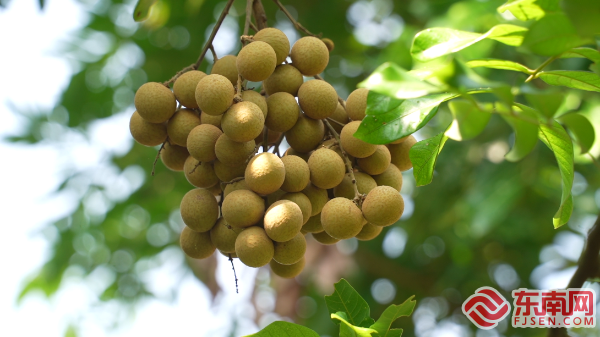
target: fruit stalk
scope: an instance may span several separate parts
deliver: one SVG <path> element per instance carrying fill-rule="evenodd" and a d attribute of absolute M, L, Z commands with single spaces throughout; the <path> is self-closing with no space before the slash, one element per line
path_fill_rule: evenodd
<path fill-rule="evenodd" d="M 323 119 L 323 122 L 329 130 L 330 132 L 335 138 L 340 148 L 341 152 L 343 156 L 346 167 L 351 179 L 355 195 L 354 201 L 359 207 L 361 203 L 361 195 L 358 190 L 354 173 L 352 165 L 345 151 L 342 146 L 339 135 L 331 125 L 327 119 Z"/>

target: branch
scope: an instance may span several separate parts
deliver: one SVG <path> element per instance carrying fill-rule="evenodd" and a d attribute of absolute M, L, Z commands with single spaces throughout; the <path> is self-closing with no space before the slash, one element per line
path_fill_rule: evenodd
<path fill-rule="evenodd" d="M 284 12 L 284 13 L 288 18 L 297 30 L 301 31 L 310 36 L 316 37 L 317 35 L 314 34 L 309 31 L 292 17 L 292 16 L 282 3 L 278 0 L 272 0 L 276 3 L 280 10 Z"/>
<path fill-rule="evenodd" d="M 329 121 L 333 122 L 343 127 L 347 124 L 345 124 L 340 122 L 336 120 L 329 117 L 325 118 Z"/>
<path fill-rule="evenodd" d="M 256 25 L 258 29 L 257 31 L 268 27 L 267 22 L 267 17 L 263 6 L 261 0 L 254 0 L 253 4 L 253 8 L 254 16 L 256 21 Z"/>
<path fill-rule="evenodd" d="M 211 52 L 213 57 L 213 61 L 216 62 L 218 59 L 218 57 L 214 48 L 212 44 L 209 47 L 209 48 Z"/>
<path fill-rule="evenodd" d="M 154 161 L 151 173 L 152 176 L 154 176 L 155 172 L 155 167 L 160 156 L 161 152 L 164 148 L 165 145 L 168 141 L 168 137 L 162 144 L 158 151 Z"/>
<path fill-rule="evenodd" d="M 236 290 L 236 293 L 240 293 L 238 291 L 238 280 L 235 269 L 233 262 L 233 259 L 230 252 L 228 255 L 228 258 L 232 266 L 232 267 L 234 274 Z"/>

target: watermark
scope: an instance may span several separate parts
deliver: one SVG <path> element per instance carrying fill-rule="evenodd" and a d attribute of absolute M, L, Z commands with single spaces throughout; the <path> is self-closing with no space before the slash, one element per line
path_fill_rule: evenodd
<path fill-rule="evenodd" d="M 550 328 L 565 327 L 592 328 L 596 326 L 595 314 L 596 310 L 596 295 L 593 289 L 587 288 L 571 288 L 564 290 L 537 290 L 521 288 L 512 291 L 513 303 L 514 308 L 511 320 L 512 327 L 531 328 Z M 510 304 L 496 289 L 489 287 L 481 287 L 463 303 L 462 308 L 463 312 L 472 323 L 481 329 L 492 329 L 510 313 Z"/>

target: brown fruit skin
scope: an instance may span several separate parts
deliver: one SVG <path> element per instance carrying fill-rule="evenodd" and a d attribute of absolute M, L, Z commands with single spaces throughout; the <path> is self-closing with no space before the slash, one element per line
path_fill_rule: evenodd
<path fill-rule="evenodd" d="M 337 107 L 333 114 L 328 118 L 330 118 L 342 124 L 347 124 L 349 121 L 348 115 L 347 115 L 346 111 L 340 103 L 338 101 Z M 337 123 L 333 122 L 331 123 L 330 123 L 335 130 L 339 133 L 341 132 L 343 126 Z"/>
<path fill-rule="evenodd" d="M 334 197 L 341 197 L 353 200 L 355 196 L 354 188 L 350 174 L 345 174 L 343 181 L 339 185 L 334 188 Z M 354 172 L 354 176 L 356 180 L 357 190 L 362 194 L 366 194 L 372 190 L 373 188 L 377 187 L 377 183 L 375 181 L 370 175 L 360 172 Z"/>
<path fill-rule="evenodd" d="M 185 147 L 181 147 L 176 145 L 172 145 L 167 141 L 164 146 L 160 152 L 160 156 L 161 160 L 165 166 L 169 169 L 173 171 L 182 171 L 186 160 L 189 155 L 188 151 Z"/>
<path fill-rule="evenodd" d="M 326 245 L 331 245 L 336 243 L 340 241 L 341 240 L 332 237 L 325 231 L 323 230 L 322 232 L 314 233 L 312 233 L 313 238 L 320 243 Z"/>
<path fill-rule="evenodd" d="M 275 51 L 268 43 L 260 41 L 255 41 L 243 47 L 238 54 L 236 62 L 238 73 L 245 79 L 255 82 L 259 82 L 268 78 L 273 72 L 277 64 L 277 57 Z"/>
<path fill-rule="evenodd" d="M 259 106 L 249 101 L 243 101 L 231 106 L 223 116 L 221 123 L 222 130 L 231 140 L 238 142 L 246 142 L 254 139 L 262 132 L 264 125 L 264 116 L 262 111 Z"/>
<path fill-rule="evenodd" d="M 200 162 L 191 156 L 189 156 L 185 162 L 183 171 L 184 171 L 185 176 L 189 183 L 196 187 L 205 188 L 210 188 L 216 185 L 219 181 L 219 180 L 214 171 L 213 164 L 209 162 L 204 162 L 200 165 L 196 167 L 196 165 Z M 193 173 L 189 173 L 192 171 L 193 169 Z"/>
<path fill-rule="evenodd" d="M 371 240 L 375 238 L 382 232 L 383 228 L 383 227 L 373 225 L 369 223 L 368 223 L 364 225 L 362 229 L 356 236 L 357 239 L 363 241 L 367 241 Z"/>
<path fill-rule="evenodd" d="M 230 164 L 226 164 L 219 161 L 218 159 L 213 162 L 213 167 L 216 174 L 220 181 L 227 182 L 239 177 L 243 177 L 245 172 L 246 165 L 243 163 L 234 165 Z"/>
<path fill-rule="evenodd" d="M 307 186 L 310 181 L 310 172 L 308 164 L 301 158 L 297 156 L 289 155 L 281 158 L 285 168 L 285 179 L 281 187 L 281 189 L 287 192 L 299 192 L 303 190 Z"/>
<path fill-rule="evenodd" d="M 315 79 L 303 83 L 299 89 L 298 94 L 298 101 L 301 108 L 307 116 L 313 119 L 323 119 L 331 116 L 334 114 L 338 104 L 338 95 L 334 88 L 328 83 L 322 80 Z"/>
<path fill-rule="evenodd" d="M 271 113 L 266 117 L 265 124 L 269 129 L 279 132 L 285 132 L 291 129 L 297 122 L 300 111 L 300 109 L 296 100 L 291 94 L 284 92 L 278 92 L 268 97 L 266 101 L 269 108 L 268 108 Z"/>
<path fill-rule="evenodd" d="M 302 230 L 308 233 L 319 233 L 324 231 L 321 221 L 321 219 L 320 214 L 318 214 L 314 216 L 311 216 L 307 222 L 303 225 Z"/>
<path fill-rule="evenodd" d="M 328 202 L 329 198 L 326 190 L 317 187 L 310 183 L 302 192 L 308 197 L 311 202 L 312 209 L 311 216 L 315 216 L 321 212 L 325 204 Z"/>
<path fill-rule="evenodd" d="M 209 190 L 201 188 L 197 188 L 186 193 L 182 199 L 180 206 L 180 210 L 183 221 L 189 228 L 197 232 L 207 232 L 213 227 L 219 216 L 219 208 L 215 197 Z"/>
<path fill-rule="evenodd" d="M 383 185 L 392 187 L 400 192 L 402 187 L 403 179 L 401 171 L 394 165 L 390 164 L 386 170 L 381 174 L 372 176 L 376 182 L 379 187 Z"/>
<path fill-rule="evenodd" d="M 332 150 L 324 148 L 320 148 L 312 153 L 308 161 L 308 165 L 310 172 L 310 180 L 312 184 L 320 188 L 325 189 L 333 188 L 340 184 L 344 178 L 345 170 L 345 166 L 343 160 Z"/>
<path fill-rule="evenodd" d="M 216 197 L 220 197 L 221 196 L 222 190 L 220 184 L 217 184 L 213 186 L 209 188 L 208 188 L 211 193 Z"/>
<path fill-rule="evenodd" d="M 264 200 L 254 192 L 247 190 L 237 190 L 229 193 L 227 197 L 224 198 L 222 205 L 222 215 L 226 222 L 233 227 L 237 227 L 242 228 L 251 226 L 259 222 L 262 218 L 265 212 Z"/>
<path fill-rule="evenodd" d="M 149 82 L 142 85 L 135 94 L 134 103 L 137 111 L 143 119 L 151 123 L 162 123 L 168 120 L 175 112 L 177 106 L 175 96 L 169 89 L 160 83 L 154 82 Z"/>
<path fill-rule="evenodd" d="M 234 141 L 225 134 L 222 134 L 216 141 L 214 149 L 218 160 L 225 164 L 232 165 L 236 165 L 245 163 L 249 157 L 253 154 L 255 146 L 256 145 L 254 139 L 247 142 L 238 142 Z"/>
<path fill-rule="evenodd" d="M 292 48 L 290 56 L 293 64 L 304 76 L 314 76 L 324 71 L 329 61 L 329 51 L 324 42 L 317 38 L 308 36 L 309 37 L 304 37 L 295 42 Z"/>
<path fill-rule="evenodd" d="M 303 256 L 299 261 L 294 264 L 288 265 L 281 264 L 274 260 L 271 261 L 270 264 L 271 269 L 274 274 L 280 277 L 289 279 L 298 276 L 302 271 L 305 265 L 305 260 Z"/>
<path fill-rule="evenodd" d="M 278 190 L 282 185 L 285 179 L 285 167 L 279 156 L 267 152 L 258 154 L 251 159 L 246 168 L 244 177 L 247 184 L 254 192 L 264 195 L 270 194 Z"/>
<path fill-rule="evenodd" d="M 352 238 L 360 232 L 363 226 L 363 217 L 360 209 L 349 199 L 339 197 L 330 200 L 323 208 L 321 215 L 321 222 L 325 231 L 332 237 L 340 240 Z"/>
<path fill-rule="evenodd" d="M 276 56 L 276 63 L 280 64 L 285 61 L 289 53 L 290 49 L 290 43 L 286 35 L 281 30 L 274 28 L 264 28 L 256 33 L 253 37 L 254 41 L 260 41 L 268 43 L 272 47 L 275 52 Z"/>
<path fill-rule="evenodd" d="M 219 128 L 221 128 L 221 120 L 223 115 L 214 116 L 205 113 L 201 113 L 200 118 L 201 124 L 208 124 L 213 125 Z"/>
<path fill-rule="evenodd" d="M 303 216 L 303 220 L 302 223 L 303 225 L 308 221 L 311 216 L 312 212 L 312 205 L 309 198 L 304 194 L 300 192 L 294 192 L 292 193 L 287 193 L 281 196 L 279 200 L 287 200 L 291 201 L 295 203 L 299 206 Z"/>
<path fill-rule="evenodd" d="M 353 91 L 349 96 L 346 102 L 346 111 L 349 117 L 354 121 L 363 120 L 366 115 L 367 98 L 369 90 L 365 88 L 360 88 Z"/>
<path fill-rule="evenodd" d="M 229 184 L 227 184 L 223 191 L 223 196 L 226 197 L 230 193 L 237 190 L 250 190 L 245 181 L 246 180 L 242 180 Z"/>
<path fill-rule="evenodd" d="M 213 125 L 209 124 L 201 124 L 192 129 L 187 139 L 187 148 L 191 155 L 198 160 L 204 162 L 209 162 L 217 159 L 215 151 L 215 145 L 218 139 L 222 134 L 221 130 Z"/>
<path fill-rule="evenodd" d="M 240 229 L 235 229 L 227 227 L 228 225 L 223 218 L 220 218 L 210 231 L 211 242 L 215 245 L 217 249 L 223 253 L 235 253 L 235 242 L 238 235 L 242 230 Z"/>
<path fill-rule="evenodd" d="M 294 96 L 296 96 L 300 87 L 304 81 L 303 77 L 299 70 L 292 65 L 286 64 L 278 65 L 271 76 L 262 82 L 266 93 L 269 95 L 279 92 L 286 92 Z"/>
<path fill-rule="evenodd" d="M 298 117 L 296 124 L 289 130 L 285 134 L 288 143 L 295 151 L 306 153 L 311 151 L 317 147 L 323 138 L 325 131 L 323 122 L 320 120 L 316 120 L 306 117 L 301 113 Z"/>
<path fill-rule="evenodd" d="M 406 140 L 398 144 L 388 144 L 387 146 L 390 152 L 391 156 L 391 163 L 397 166 L 400 171 L 404 171 L 408 170 L 413 167 L 409 156 L 409 152 L 413 145 L 418 142 L 411 134 Z"/>
<path fill-rule="evenodd" d="M 273 203 L 267 210 L 264 217 L 264 229 L 268 236 L 274 241 L 279 242 L 283 242 L 291 240 L 299 233 L 303 223 L 303 217 L 299 206 L 294 202 L 287 200 L 280 200 Z"/>
<path fill-rule="evenodd" d="M 192 70 L 182 74 L 176 79 L 173 85 L 173 92 L 178 101 L 184 106 L 188 108 L 192 109 L 199 108 L 195 98 L 195 90 L 198 83 L 201 79 L 207 76 L 204 72 L 196 70 Z"/>
<path fill-rule="evenodd" d="M 221 75 L 227 78 L 235 88 L 236 84 L 237 86 L 238 74 L 236 62 L 237 58 L 233 55 L 226 55 L 216 61 L 213 65 L 211 70 L 211 74 L 216 74 Z"/>
<path fill-rule="evenodd" d="M 378 186 L 367 194 L 362 206 L 362 211 L 365 219 L 370 223 L 374 225 L 383 227 L 391 225 L 399 220 L 404 210 L 404 202 L 401 195 L 399 193 L 395 188 L 388 186 Z"/>
<path fill-rule="evenodd" d="M 367 143 L 353 136 L 357 130 L 360 125 L 360 121 L 352 121 L 344 126 L 340 135 L 340 139 L 342 148 L 348 153 L 354 157 L 359 158 L 365 158 L 373 154 L 377 150 L 377 145 Z"/>
<path fill-rule="evenodd" d="M 169 138 L 170 142 L 180 146 L 187 147 L 187 139 L 189 134 L 196 126 L 200 125 L 200 119 L 197 114 L 197 113 L 192 110 L 186 109 L 182 109 L 175 112 L 175 114 L 171 117 L 167 123 L 167 131 Z"/>
<path fill-rule="evenodd" d="M 221 75 L 216 74 L 212 74 L 206 76 L 199 81 L 195 91 L 195 98 L 202 112 L 212 115 L 221 115 L 230 107 L 233 101 L 235 91 L 233 86 L 227 78 Z"/>
<path fill-rule="evenodd" d="M 389 150 L 386 146 L 382 145 L 378 145 L 375 152 L 370 156 L 365 158 L 361 158 L 357 160 L 359 168 L 370 175 L 376 175 L 381 174 L 387 169 L 391 162 L 391 155 Z"/>
<path fill-rule="evenodd" d="M 272 260 L 274 253 L 274 246 L 272 240 L 267 235 L 263 228 L 252 226 L 239 233 L 235 243 L 235 251 L 239 259 L 247 266 L 257 268 L 266 265 Z"/>
<path fill-rule="evenodd" d="M 185 254 L 190 257 L 196 259 L 203 259 L 211 256 L 214 252 L 216 248 L 211 241 L 209 232 L 198 233 L 185 226 L 180 236 L 180 245 Z"/>
<path fill-rule="evenodd" d="M 290 156 L 292 155 L 297 156 L 301 158 L 306 161 L 308 161 L 309 158 L 312 153 L 313 152 L 304 153 L 297 151 L 290 147 L 284 152 L 284 156 Z"/>
<path fill-rule="evenodd" d="M 286 265 L 290 265 L 295 263 L 299 261 L 303 258 L 306 251 L 307 245 L 306 240 L 303 234 L 298 233 L 295 237 L 288 241 L 284 242 L 274 242 L 274 255 L 273 259 L 280 264 Z"/>
<path fill-rule="evenodd" d="M 326 46 L 329 52 L 333 51 L 335 47 L 335 46 L 334 42 L 330 39 L 328 38 L 321 38 L 321 40 Z"/>
<path fill-rule="evenodd" d="M 268 112 L 268 108 L 267 101 L 264 96 L 257 92 L 252 90 L 247 90 L 242 92 L 241 96 L 243 101 L 248 101 L 253 103 L 257 105 L 261 110 L 265 119 L 267 118 Z"/>
<path fill-rule="evenodd" d="M 403 142 L 411 136 L 411 135 L 407 136 L 406 136 L 394 141 L 390 142 L 390 144 L 399 144 Z"/>
<path fill-rule="evenodd" d="M 156 124 L 148 122 L 141 117 L 137 111 L 134 111 L 130 119 L 130 132 L 133 138 L 139 143 L 145 146 L 154 146 L 162 144 L 166 140 L 167 136 L 167 129 L 165 124 L 163 123 Z"/>

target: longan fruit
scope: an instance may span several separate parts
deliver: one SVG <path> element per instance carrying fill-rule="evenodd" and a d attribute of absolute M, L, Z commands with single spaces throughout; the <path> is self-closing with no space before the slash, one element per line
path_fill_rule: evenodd
<path fill-rule="evenodd" d="M 289 241 L 297 235 L 302 227 L 303 223 L 303 216 L 299 206 L 294 202 L 287 200 L 280 200 L 273 203 L 267 210 L 264 217 L 264 228 L 266 233 L 273 241 L 280 242 Z"/>
<path fill-rule="evenodd" d="M 180 206 L 180 212 L 184 223 L 191 229 L 197 232 L 207 232 L 213 227 L 219 216 L 219 209 L 217 201 L 214 195 L 209 190 L 202 188 L 196 188 L 186 193 L 182 199 Z"/>
<path fill-rule="evenodd" d="M 270 130 L 281 132 L 285 132 L 291 129 L 297 122 L 300 111 L 300 109 L 296 100 L 291 94 L 284 92 L 279 92 L 271 95 L 266 100 L 270 114 L 266 117 L 265 124 Z"/>
<path fill-rule="evenodd" d="M 365 88 L 358 88 L 351 93 L 346 101 L 346 111 L 348 115 L 352 120 L 356 121 L 363 120 L 366 115 L 367 99 L 368 94 L 369 90 Z"/>
<path fill-rule="evenodd" d="M 389 150 L 386 146 L 382 145 L 378 145 L 375 152 L 371 156 L 364 158 L 359 158 L 357 161 L 359 168 L 370 175 L 375 175 L 382 174 L 387 169 L 391 162 L 391 155 Z"/>
<path fill-rule="evenodd" d="M 345 166 L 343 160 L 332 150 L 324 148 L 320 148 L 312 153 L 308 161 L 308 165 L 310 172 L 310 180 L 312 184 L 320 188 L 325 189 L 333 188 L 340 184 L 344 178 L 345 170 Z"/>
<path fill-rule="evenodd" d="M 268 145 L 275 144 L 278 142 L 282 135 L 282 133 L 280 132 L 275 131 L 271 130 L 268 130 L 267 139 L 267 143 Z M 255 138 L 255 143 L 258 144 L 262 144 L 264 140 L 264 132 L 265 128 L 263 128 L 263 130 L 260 135 Z"/>
<path fill-rule="evenodd" d="M 265 207 L 263 199 L 255 193 L 249 190 L 237 190 L 229 193 L 224 199 L 222 205 L 222 215 L 226 222 L 233 227 L 238 227 L 242 228 L 251 226 L 259 222 L 262 218 L 265 212 Z"/>
<path fill-rule="evenodd" d="M 329 52 L 333 51 L 335 47 L 335 46 L 334 42 L 330 39 L 328 38 L 321 38 L 321 40 L 326 46 Z"/>
<path fill-rule="evenodd" d="M 290 50 L 290 43 L 286 35 L 281 30 L 274 28 L 264 28 L 256 33 L 253 38 L 254 41 L 260 41 L 268 43 L 272 47 L 275 52 L 276 56 L 276 64 L 280 64 L 284 62 L 288 55 Z"/>
<path fill-rule="evenodd" d="M 226 55 L 216 60 L 211 69 L 211 74 L 216 74 L 221 75 L 227 78 L 235 88 L 237 84 L 238 78 L 238 74 L 236 62 L 236 56 L 232 55 Z"/>
<path fill-rule="evenodd" d="M 190 155 L 185 162 L 183 171 L 188 182 L 194 186 L 202 188 L 209 188 L 215 186 L 219 181 L 219 180 L 214 171 L 213 164 L 209 162 L 203 162 L 198 166 L 199 161 Z M 189 172 L 193 171 L 193 173 Z"/>
<path fill-rule="evenodd" d="M 220 218 L 210 231 L 210 236 L 211 242 L 215 245 L 217 249 L 223 253 L 235 253 L 235 242 L 238 235 L 242 230 L 238 228 L 230 228 L 224 219 L 225 218 Z"/>
<path fill-rule="evenodd" d="M 284 152 L 284 156 L 297 156 L 301 158 L 305 161 L 308 161 L 308 159 L 312 153 L 313 152 L 309 152 L 305 153 L 297 151 L 290 147 Z"/>
<path fill-rule="evenodd" d="M 257 105 L 261 110 L 265 119 L 267 118 L 268 112 L 268 108 L 267 101 L 264 96 L 263 96 L 259 93 L 253 90 L 246 90 L 242 92 L 241 96 L 243 101 L 249 101 Z"/>
<path fill-rule="evenodd" d="M 314 76 L 324 71 L 329 61 L 329 51 L 325 43 L 318 38 L 309 36 L 307 36 L 296 41 L 291 50 L 290 56 L 293 64 L 304 76 Z"/>
<path fill-rule="evenodd" d="M 212 74 L 206 76 L 199 81 L 195 91 L 195 98 L 200 109 L 205 113 L 211 115 L 222 115 L 232 104 L 235 92 L 233 85 L 226 77 L 216 74 Z"/>
<path fill-rule="evenodd" d="M 220 183 L 219 185 L 218 183 L 213 186 L 207 189 L 214 195 L 214 196 L 220 198 L 222 192 L 223 192 L 221 188 Z"/>
<path fill-rule="evenodd" d="M 379 187 L 383 185 L 392 187 L 398 191 L 400 191 L 402 186 L 403 180 L 402 174 L 400 170 L 394 165 L 390 164 L 386 170 L 382 174 L 371 176 L 376 182 Z"/>
<path fill-rule="evenodd" d="M 310 184 L 301 192 L 308 197 L 311 203 L 312 209 L 311 216 L 315 216 L 321 212 L 325 204 L 328 202 L 329 198 L 327 192 L 327 190 L 323 189 L 317 187 L 312 184 Z"/>
<path fill-rule="evenodd" d="M 262 82 L 265 92 L 269 95 L 279 92 L 286 92 L 294 96 L 296 96 L 300 87 L 305 80 L 299 70 L 292 65 L 287 64 L 277 65 L 272 75 Z"/>
<path fill-rule="evenodd" d="M 312 205 L 309 198 L 304 194 L 300 192 L 293 192 L 291 193 L 287 193 L 281 196 L 279 200 L 287 200 L 291 201 L 295 203 L 299 206 L 302 213 L 303 219 L 302 223 L 303 225 L 308 221 L 311 216 L 312 212 Z"/>
<path fill-rule="evenodd" d="M 388 144 L 387 146 L 390 152 L 391 156 L 391 163 L 397 166 L 400 171 L 404 171 L 408 170 L 413 167 L 409 156 L 409 152 L 413 145 L 417 143 L 417 141 L 411 134 L 406 140 L 398 144 Z"/>
<path fill-rule="evenodd" d="M 368 193 L 362 205 L 362 211 L 365 219 L 370 223 L 374 225 L 383 227 L 391 225 L 399 220 L 404 210 L 404 202 L 401 195 L 395 188 L 388 186 L 378 186 Z"/>
<path fill-rule="evenodd" d="M 180 109 L 170 118 L 167 124 L 167 130 L 168 136 L 170 141 L 176 145 L 187 147 L 187 139 L 192 129 L 201 124 L 198 114 L 192 110 L 186 109 Z"/>
<path fill-rule="evenodd" d="M 328 83 L 322 80 L 313 79 L 303 83 L 300 87 L 298 93 L 298 102 L 303 112 L 309 117 L 313 119 L 323 119 L 333 115 L 338 105 L 338 98 L 336 90 Z"/>
<path fill-rule="evenodd" d="M 131 117 L 130 122 L 130 132 L 133 138 L 139 143 L 146 146 L 154 146 L 162 144 L 166 140 L 167 136 L 167 129 L 165 123 L 159 123 L 157 124 L 148 122 L 141 117 L 137 111 L 134 111 Z"/>
<path fill-rule="evenodd" d="M 283 162 L 285 169 L 285 179 L 281 188 L 283 190 L 287 192 L 300 192 L 307 186 L 310 181 L 310 172 L 308 164 L 301 157 L 290 155 L 281 157 L 281 161 Z"/>
<path fill-rule="evenodd" d="M 299 233 L 295 237 L 288 241 L 282 242 L 274 242 L 274 255 L 273 259 L 280 264 L 286 265 L 290 265 L 295 263 L 299 261 L 303 258 L 306 251 L 307 245 L 306 240 L 303 234 Z"/>
<path fill-rule="evenodd" d="M 363 241 L 367 241 L 371 240 L 375 238 L 382 232 L 383 228 L 383 227 L 373 225 L 369 223 L 366 223 L 361 230 L 356 236 L 357 239 Z"/>
<path fill-rule="evenodd" d="M 134 102 L 137 111 L 143 119 L 151 123 L 162 123 L 168 120 L 175 112 L 177 106 L 175 96 L 171 90 L 160 83 L 154 82 L 149 82 L 142 85 L 137 91 L 135 95 Z"/>
<path fill-rule="evenodd" d="M 307 233 L 319 233 L 323 231 L 324 231 L 321 221 L 321 219 L 320 214 L 318 214 L 314 216 L 311 216 L 307 222 L 303 225 L 302 230 Z"/>
<path fill-rule="evenodd" d="M 282 196 L 286 194 L 286 192 L 280 189 L 266 196 L 267 202 L 267 207 L 270 207 L 274 202 L 279 201 Z"/>
<path fill-rule="evenodd" d="M 215 151 L 215 145 L 220 136 L 223 134 L 221 130 L 215 126 L 210 124 L 201 124 L 192 129 L 187 139 L 187 148 L 191 155 L 198 160 L 204 162 L 209 162 L 215 160 L 217 157 Z"/>
<path fill-rule="evenodd" d="M 218 115 L 216 116 L 210 115 L 206 113 L 201 113 L 200 118 L 201 124 L 210 124 L 215 126 L 219 128 L 221 127 L 221 120 L 223 115 Z"/>
<path fill-rule="evenodd" d="M 259 82 L 268 78 L 273 72 L 277 64 L 277 57 L 275 51 L 268 43 L 260 41 L 255 41 L 243 47 L 238 54 L 236 62 L 238 72 L 245 79 L 255 82 Z"/>
<path fill-rule="evenodd" d="M 235 251 L 239 259 L 247 266 L 257 268 L 266 265 L 272 260 L 274 253 L 274 247 L 273 242 L 267 235 L 263 228 L 252 226 L 239 233 L 235 242 Z"/>
<path fill-rule="evenodd" d="M 165 166 L 169 169 L 173 171 L 182 171 L 184 167 L 185 162 L 188 158 L 189 154 L 188 150 L 184 147 L 172 145 L 167 141 L 164 146 L 160 152 L 160 156 L 161 160 Z"/>
<path fill-rule="evenodd" d="M 324 137 L 325 130 L 323 122 L 320 120 L 315 120 L 304 116 L 304 114 L 300 113 L 295 125 L 289 130 L 285 134 L 287 141 L 291 148 L 299 152 L 307 153 L 316 148 Z"/>
<path fill-rule="evenodd" d="M 327 232 L 323 230 L 323 231 L 316 233 L 311 233 L 314 239 L 320 243 L 326 245 L 331 245 L 336 243 L 340 241 L 339 239 L 334 238 L 327 233 Z"/>
<path fill-rule="evenodd" d="M 335 139 L 330 139 L 323 142 L 320 147 L 327 148 L 328 148 L 338 154 L 338 155 L 345 163 L 345 159 L 343 154 L 339 145 Z M 345 154 L 352 163 L 355 159 L 354 157 L 347 153 Z"/>
<path fill-rule="evenodd" d="M 230 164 L 226 164 L 218 160 L 214 160 L 213 165 L 214 171 L 220 181 L 227 182 L 239 177 L 243 177 L 245 172 L 246 164 L 244 163 L 234 164 L 236 165 Z"/>
<path fill-rule="evenodd" d="M 230 193 L 237 190 L 250 190 L 244 179 L 230 184 L 227 184 L 223 191 L 223 196 L 226 197 Z"/>
<path fill-rule="evenodd" d="M 233 105 L 225 112 L 221 121 L 221 126 L 224 133 L 232 140 L 238 142 L 247 142 L 256 138 L 260 134 L 263 129 L 265 119 L 262 111 L 259 106 L 249 101 L 244 101 Z"/>
<path fill-rule="evenodd" d="M 285 278 L 293 278 L 299 275 L 302 271 L 305 265 L 305 260 L 303 256 L 299 261 L 291 265 L 287 265 L 281 264 L 274 260 L 270 261 L 270 267 L 274 274 L 280 277 Z"/>
<path fill-rule="evenodd" d="M 375 181 L 370 175 L 360 172 L 354 172 L 354 176 L 356 180 L 357 190 L 362 194 L 366 194 L 372 190 L 373 188 L 377 187 L 377 183 Z M 334 197 L 341 197 L 349 199 L 354 199 L 355 195 L 354 189 L 351 178 L 349 172 L 344 177 L 343 181 L 339 185 L 334 188 Z"/>
<path fill-rule="evenodd" d="M 406 136 L 398 139 L 389 143 L 390 144 L 399 144 L 403 142 L 411 136 L 411 135 L 407 136 Z"/>
<path fill-rule="evenodd" d="M 220 253 L 227 258 L 231 258 L 232 259 L 237 258 L 237 254 L 235 252 L 231 253 L 227 253 L 219 250 Z"/>
<path fill-rule="evenodd" d="M 216 248 L 214 244 L 211 241 L 209 232 L 196 232 L 185 226 L 180 236 L 180 245 L 185 254 L 190 257 L 196 259 L 203 259 L 208 257 L 212 255 Z"/>
<path fill-rule="evenodd" d="M 361 230 L 363 226 L 363 216 L 361 211 L 354 203 L 354 202 L 346 198 L 338 197 L 328 201 L 323 208 L 321 215 L 321 222 L 324 229 L 331 237 L 342 240 L 351 238 L 357 235 Z"/>
<path fill-rule="evenodd" d="M 234 165 L 246 162 L 250 156 L 254 153 L 255 145 L 255 141 L 251 140 L 246 142 L 237 142 L 228 137 L 226 134 L 222 134 L 217 140 L 214 147 L 215 154 L 218 160 L 225 164 Z"/>
<path fill-rule="evenodd" d="M 337 107 L 333 114 L 328 118 L 330 118 L 342 124 L 347 124 L 349 121 L 349 119 L 346 111 L 340 103 L 338 101 Z M 334 122 L 330 123 L 335 130 L 339 133 L 341 132 L 343 125 L 338 124 L 338 123 Z"/>
<path fill-rule="evenodd" d="M 204 72 L 196 70 L 191 70 L 180 75 L 175 81 L 173 85 L 173 92 L 177 100 L 184 106 L 188 108 L 193 109 L 198 108 L 195 96 L 195 92 L 199 81 L 206 76 L 207 76 Z"/>
<path fill-rule="evenodd" d="M 344 126 L 340 134 L 340 140 L 342 148 L 348 153 L 353 156 L 357 158 L 364 158 L 369 156 L 373 154 L 377 149 L 377 145 L 370 144 L 353 136 L 360 125 L 361 121 L 352 121 Z"/>
<path fill-rule="evenodd" d="M 264 195 L 270 194 L 278 190 L 282 185 L 285 179 L 285 167 L 281 159 L 275 154 L 267 152 L 259 153 L 251 159 L 246 168 L 244 177 L 247 184 L 254 192 Z"/>

